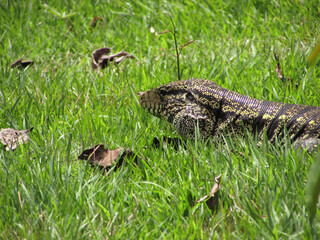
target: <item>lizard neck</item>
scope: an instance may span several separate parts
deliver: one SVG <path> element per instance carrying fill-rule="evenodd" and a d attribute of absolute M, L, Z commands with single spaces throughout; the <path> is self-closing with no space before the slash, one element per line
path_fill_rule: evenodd
<path fill-rule="evenodd" d="M 254 99 L 220 87 L 213 89 L 214 96 L 220 95 L 219 102 L 219 108 L 215 114 L 216 118 L 214 130 L 213 129 L 214 134 L 221 132 L 237 132 L 241 131 L 246 128 L 251 132 L 255 132 L 257 128 L 258 129 L 263 129 L 268 121 L 282 104 Z M 275 106 L 275 108 L 271 107 L 269 106 Z"/>

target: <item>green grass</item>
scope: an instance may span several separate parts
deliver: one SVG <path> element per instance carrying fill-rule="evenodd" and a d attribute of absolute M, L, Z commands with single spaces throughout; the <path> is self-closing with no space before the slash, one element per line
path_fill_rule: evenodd
<path fill-rule="evenodd" d="M 142 110 L 137 101 L 136 93 L 177 80 L 177 74 L 172 35 L 168 34 L 157 36 L 150 31 L 151 26 L 158 33 L 171 28 L 170 20 L 163 11 L 171 12 L 176 26 L 180 45 L 196 39 L 194 43 L 184 49 L 181 58 L 182 78 L 207 78 L 226 88 L 260 99 L 320 106 L 320 81 L 319 60 L 312 66 L 308 66 L 306 59 L 318 41 L 320 34 L 319 5 L 317 1 L 221 1 L 163 1 L 73 1 L 0 1 L 0 128 L 26 129 L 32 127 L 31 142 L 8 152 L 3 149 L 0 153 L 0 239 L 211 239 L 318 239 L 320 230 L 320 212 L 318 208 L 313 224 L 310 224 L 305 199 L 305 185 L 314 156 L 295 151 L 289 144 L 283 147 L 266 144 L 258 148 L 252 136 L 206 143 L 188 141 L 188 149 L 143 149 L 154 137 L 177 136 L 171 126 Z M 147 164 L 139 161 L 139 168 L 129 163 L 116 172 L 111 172 L 106 178 L 82 161 L 76 161 L 78 155 L 85 149 L 101 143 L 112 149 L 122 146 L 129 148 L 145 157 Z M 91 51 L 104 46 L 112 47 L 112 54 L 124 50 L 134 55 L 136 60 L 127 60 L 117 67 L 112 66 L 99 72 L 91 70 Z M 219 210 L 212 216 L 206 205 L 195 202 L 209 192 L 218 174 L 222 174 Z M 35 61 L 33 66 L 23 71 L 10 68 L 10 64 L 22 56 Z M 281 82 L 275 71 L 274 51 L 279 55 L 283 72 L 294 82 Z M 66 20 L 52 13 L 45 7 L 44 3 L 61 14 L 75 14 Z M 90 23 L 95 16 L 102 19 L 95 28 L 90 28 Z M 73 25 L 72 30 L 68 32 L 68 25 Z"/>

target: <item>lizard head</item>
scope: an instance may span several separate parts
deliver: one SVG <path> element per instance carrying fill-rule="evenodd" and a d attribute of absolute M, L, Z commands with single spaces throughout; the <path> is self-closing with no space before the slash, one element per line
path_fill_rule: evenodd
<path fill-rule="evenodd" d="M 210 134 L 210 130 L 213 124 L 211 116 L 209 111 L 201 101 L 202 96 L 199 95 L 199 83 L 196 81 L 207 81 L 205 80 L 185 80 L 167 84 L 144 92 L 140 92 L 140 105 L 152 114 L 156 116 L 164 119 L 170 123 L 172 123 L 178 132 L 185 137 L 194 137 L 195 127 L 198 126 L 202 136 Z"/>

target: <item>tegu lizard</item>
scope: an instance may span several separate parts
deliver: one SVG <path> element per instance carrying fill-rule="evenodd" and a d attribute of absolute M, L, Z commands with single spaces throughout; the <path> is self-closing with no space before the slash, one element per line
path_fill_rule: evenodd
<path fill-rule="evenodd" d="M 140 105 L 154 115 L 164 119 L 173 125 L 177 132 L 181 134 L 183 138 L 194 138 L 197 130 L 203 139 L 225 133 L 240 134 L 246 129 L 254 134 L 257 134 L 260 143 L 266 135 L 269 141 L 274 142 L 277 138 L 282 140 L 286 133 L 291 141 L 304 148 L 315 149 L 320 143 L 320 107 L 291 104 L 260 100 L 248 97 L 226 89 L 219 86 L 211 81 L 202 79 L 190 79 L 171 83 L 140 93 Z"/>

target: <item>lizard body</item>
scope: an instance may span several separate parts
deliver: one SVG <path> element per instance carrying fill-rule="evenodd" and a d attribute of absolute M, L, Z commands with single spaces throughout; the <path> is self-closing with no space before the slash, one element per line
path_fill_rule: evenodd
<path fill-rule="evenodd" d="M 140 94 L 140 105 L 154 115 L 164 119 L 173 125 L 178 132 L 185 138 L 195 138 L 195 129 L 199 129 L 200 137 L 206 138 L 224 133 L 228 133 L 241 134 L 245 128 L 254 134 L 258 134 L 258 140 L 262 140 L 266 134 L 269 141 L 274 142 L 276 138 L 283 138 L 284 134 L 288 134 L 292 142 L 298 142 L 303 147 L 315 148 L 320 142 L 319 138 L 320 134 L 320 107 L 265 101 L 251 98 L 223 88 L 210 81 L 202 79 L 190 79 L 171 83 L 150 90 Z"/>

